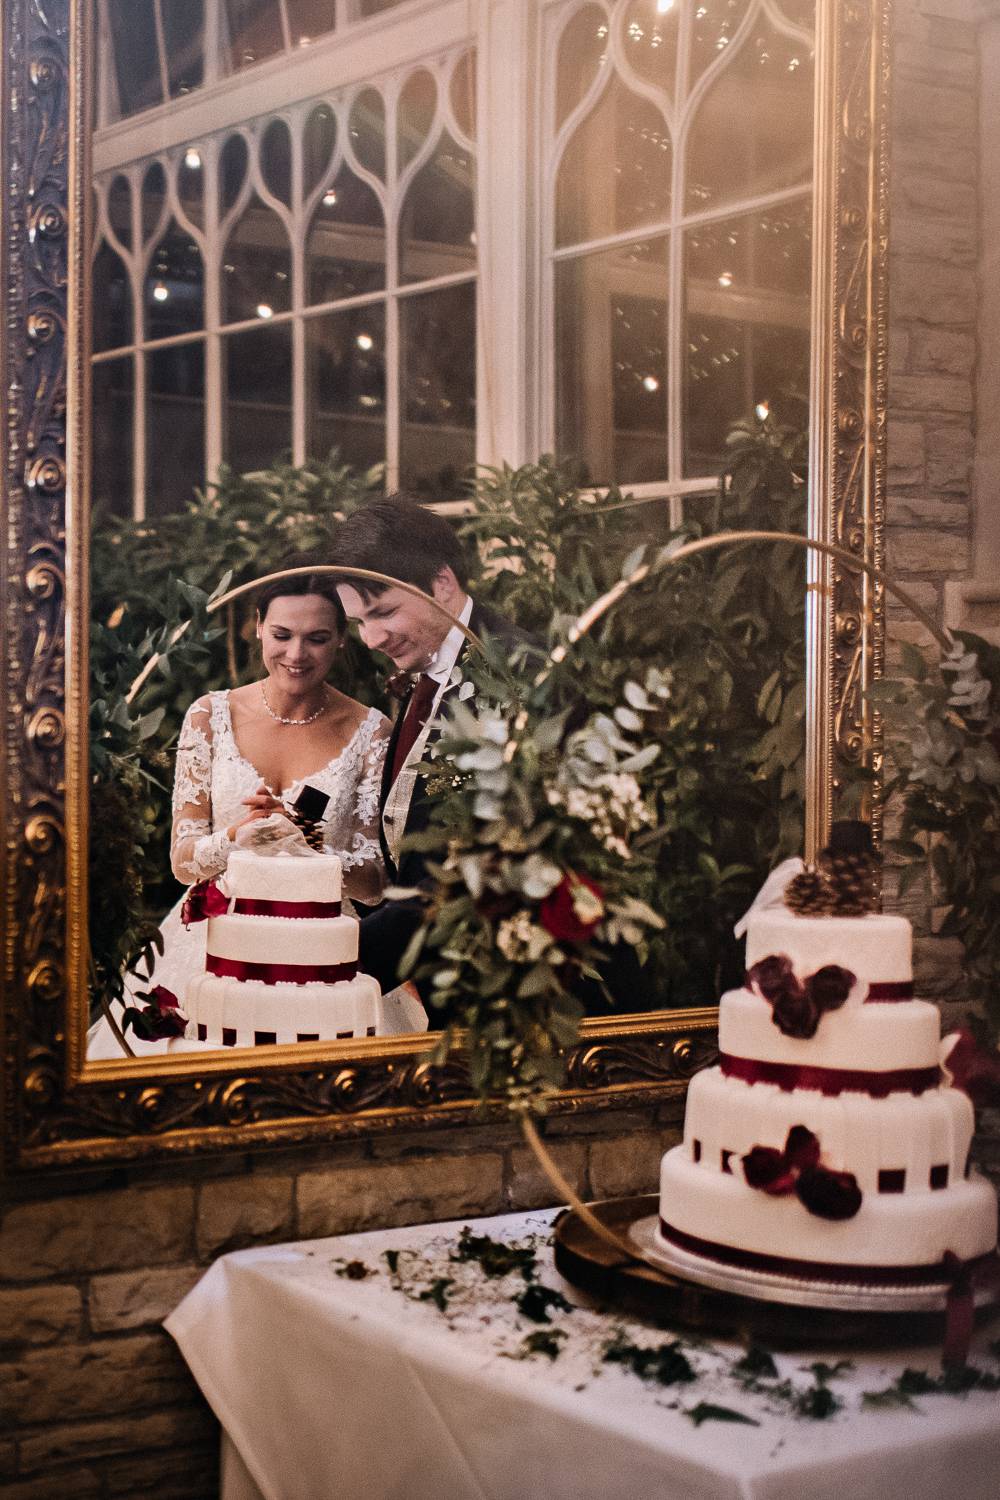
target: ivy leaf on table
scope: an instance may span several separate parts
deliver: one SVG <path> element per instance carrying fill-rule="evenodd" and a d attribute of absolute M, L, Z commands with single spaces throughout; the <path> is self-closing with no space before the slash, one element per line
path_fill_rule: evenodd
<path fill-rule="evenodd" d="M 758 1421 L 734 1409 L 713 1403 L 700 1402 L 695 1407 L 685 1410 L 684 1414 L 692 1420 L 697 1428 L 707 1421 L 719 1421 L 746 1425 L 761 1426 Z"/>
<path fill-rule="evenodd" d="M 506 1354 L 502 1357 L 520 1360 L 528 1359 L 538 1355 L 546 1356 L 550 1361 L 555 1361 L 561 1353 L 560 1341 L 568 1337 L 562 1330 L 554 1329 L 540 1329 L 525 1336 L 522 1340 L 519 1349 L 516 1353 Z"/>
<path fill-rule="evenodd" d="M 514 1298 L 515 1305 L 520 1313 L 532 1321 L 540 1323 L 550 1323 L 550 1309 L 568 1312 L 573 1312 L 573 1307 L 561 1293 L 537 1283 L 531 1283 Z"/>

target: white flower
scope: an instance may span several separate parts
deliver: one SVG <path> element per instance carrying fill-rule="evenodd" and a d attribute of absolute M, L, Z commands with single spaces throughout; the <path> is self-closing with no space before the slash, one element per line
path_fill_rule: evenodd
<path fill-rule="evenodd" d="M 503 921 L 497 929 L 496 946 L 502 955 L 512 962 L 536 962 L 552 944 L 552 938 L 543 928 L 532 922 L 528 912 L 520 911 Z"/>

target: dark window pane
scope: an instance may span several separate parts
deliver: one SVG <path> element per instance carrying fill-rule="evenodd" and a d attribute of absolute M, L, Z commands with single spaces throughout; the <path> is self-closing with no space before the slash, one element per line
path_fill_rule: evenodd
<path fill-rule="evenodd" d="M 167 192 L 166 175 L 160 162 L 155 162 L 148 168 L 143 181 L 141 199 L 141 220 L 143 241 L 144 245 L 155 232 L 160 223 Z"/>
<path fill-rule="evenodd" d="M 220 163 L 220 208 L 223 215 L 229 211 L 237 200 L 245 178 L 248 162 L 248 148 L 242 135 L 234 134 L 228 138 L 222 151 Z"/>
<path fill-rule="evenodd" d="M 437 101 L 437 87 L 433 76 L 425 70 L 421 69 L 410 74 L 401 91 L 397 108 L 397 158 L 399 170 L 403 170 L 418 153 L 425 141 L 436 111 Z"/>
<path fill-rule="evenodd" d="M 303 163 L 304 193 L 307 197 L 327 173 L 333 154 L 336 141 L 336 118 L 331 107 L 324 104 L 316 107 L 309 116 L 303 134 Z"/>
<path fill-rule="evenodd" d="M 557 182 L 557 242 L 561 245 L 578 243 L 661 220 L 669 213 L 672 145 L 664 118 L 654 104 L 630 92 L 616 77 L 606 86 L 597 105 L 577 126 L 560 164 Z"/>
<path fill-rule="evenodd" d="M 132 302 L 130 285 L 126 269 L 120 257 L 104 241 L 95 258 L 92 276 L 92 341 L 94 350 L 105 350 L 129 344 L 133 341 Z"/>
<path fill-rule="evenodd" d="M 291 37 L 293 45 L 303 45 L 335 29 L 335 0 L 287 0 L 287 8 Z"/>
<path fill-rule="evenodd" d="M 128 179 L 123 176 L 119 176 L 114 179 L 108 194 L 108 218 L 111 228 L 121 245 L 128 250 L 132 248 L 131 197 L 131 187 Z"/>
<path fill-rule="evenodd" d="M 286 230 L 276 214 L 253 195 L 232 231 L 224 251 L 222 283 L 222 317 L 224 322 L 236 322 L 253 317 L 268 318 L 276 312 L 288 310 L 291 304 L 291 254 Z"/>
<path fill-rule="evenodd" d="M 585 480 L 594 484 L 647 482 L 667 477 L 667 239 L 659 238 L 558 263 L 556 271 L 557 452 L 583 460 Z"/>
<path fill-rule="evenodd" d="M 688 145 L 686 205 L 693 212 L 712 204 L 764 194 L 810 181 L 812 169 L 814 66 L 811 49 L 775 30 L 763 16 L 722 72 L 710 85 L 694 117 Z"/>
<path fill-rule="evenodd" d="M 147 355 L 147 379 L 148 385 L 146 503 L 147 516 L 179 511 L 205 479 L 204 368 L 204 343 L 199 341 L 155 351 Z"/>
<path fill-rule="evenodd" d="M 607 47 L 608 29 L 607 18 L 603 8 L 597 5 L 588 5 L 575 13 L 565 28 L 559 43 L 558 64 L 556 86 L 556 122 L 559 127 L 569 114 L 580 104 L 599 69 L 607 66 Z"/>
<path fill-rule="evenodd" d="M 92 468 L 91 496 L 93 507 L 128 517 L 132 512 L 133 457 L 133 358 L 127 357 L 93 364 L 92 369 L 92 420 L 91 424 Z"/>
<path fill-rule="evenodd" d="M 314 215 L 306 246 L 306 278 L 308 303 L 313 304 L 336 300 L 380 288 L 385 284 L 386 239 L 381 208 L 373 190 L 345 166 L 321 197 Z"/>
<path fill-rule="evenodd" d="M 231 67 L 234 72 L 260 61 L 281 51 L 283 46 L 280 12 L 277 0 L 224 0 L 229 29 Z"/>
<path fill-rule="evenodd" d="M 224 341 L 224 365 L 226 380 L 225 461 L 240 473 L 269 467 L 279 457 L 288 455 L 291 443 L 291 324 L 252 328 L 227 336 Z"/>
<path fill-rule="evenodd" d="M 204 226 L 204 170 L 202 153 L 199 147 L 192 145 L 186 149 L 177 167 L 177 188 L 180 204 L 185 214 L 192 224 L 200 228 Z"/>
<path fill-rule="evenodd" d="M 126 116 L 162 103 L 162 93 L 154 14 L 153 0 L 109 0 L 109 16 L 121 117 Z"/>
<path fill-rule="evenodd" d="M 462 481 L 475 458 L 475 286 L 462 285 L 403 299 L 399 307 L 402 356 L 401 387 L 404 397 L 404 423 L 401 435 L 401 484 L 407 489 L 434 499 L 454 498 L 462 492 Z"/>
<path fill-rule="evenodd" d="M 686 234 L 684 367 L 685 371 L 685 474 L 692 477 L 716 471 L 725 452 L 725 436 L 734 420 L 749 417 L 760 404 L 782 425 L 805 427 L 808 412 L 811 257 L 811 207 L 809 198 L 731 219 L 692 227 Z"/>
<path fill-rule="evenodd" d="M 324 315 L 306 320 L 308 416 L 307 444 L 310 454 L 323 459 L 334 447 L 349 464 L 363 469 L 385 461 L 385 312 L 381 304 Z"/>
<path fill-rule="evenodd" d="M 360 165 L 366 168 L 381 180 L 385 181 L 385 106 L 381 95 L 375 88 L 367 88 L 359 95 L 352 106 L 349 119 L 349 134 L 351 146 Z"/>
<path fill-rule="evenodd" d="M 266 128 L 261 144 L 260 152 L 261 170 L 265 184 L 272 195 L 289 207 L 291 203 L 291 139 L 287 123 L 279 118 L 271 121 Z"/>
<path fill-rule="evenodd" d="M 474 225 L 474 169 L 470 153 L 456 144 L 445 131 L 428 161 L 420 169 L 408 187 L 400 222 L 400 274 L 403 281 L 412 282 L 472 269 L 476 260 Z"/>
<path fill-rule="evenodd" d="M 675 87 L 680 6 L 674 3 L 665 11 L 661 11 L 656 0 L 633 0 L 627 11 L 623 32 L 625 59 L 639 77 L 673 95 Z"/>
<path fill-rule="evenodd" d="M 204 0 L 168 0 L 161 8 L 170 94 L 172 98 L 182 96 L 201 85 L 203 78 L 204 14 Z"/>
<path fill-rule="evenodd" d="M 147 273 L 144 290 L 145 336 L 151 340 L 198 330 L 204 326 L 202 257 L 195 241 L 172 220 L 152 256 Z"/>
<path fill-rule="evenodd" d="M 691 80 L 692 84 L 709 66 L 715 63 L 731 43 L 741 24 L 751 4 L 751 0 L 701 0 L 693 14 L 691 40 Z"/>

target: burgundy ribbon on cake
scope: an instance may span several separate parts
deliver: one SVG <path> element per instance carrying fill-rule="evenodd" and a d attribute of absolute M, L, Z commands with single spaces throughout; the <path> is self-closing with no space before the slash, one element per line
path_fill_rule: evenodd
<path fill-rule="evenodd" d="M 341 915 L 342 905 L 340 901 L 289 901 L 239 897 L 235 901 L 232 912 L 239 914 L 288 918 L 296 919 L 333 917 Z"/>
<path fill-rule="evenodd" d="M 869 985 L 864 1003 L 877 1002 L 891 1003 L 912 1000 L 914 993 L 913 980 L 908 981 L 880 982 Z"/>
<path fill-rule="evenodd" d="M 875 1098 L 883 1098 L 892 1093 L 903 1092 L 918 1094 L 940 1085 L 940 1069 L 936 1066 L 877 1071 L 833 1068 L 824 1066 L 780 1063 L 746 1058 L 724 1053 L 720 1055 L 720 1067 L 724 1075 L 741 1079 L 749 1083 L 773 1083 L 786 1092 L 799 1089 L 813 1090 L 831 1096 L 845 1091 L 866 1093 Z"/>
<path fill-rule="evenodd" d="M 922 1265 L 854 1265 L 786 1257 L 728 1246 L 700 1238 L 672 1226 L 660 1217 L 660 1229 L 664 1238 L 679 1248 L 707 1259 L 749 1270 L 843 1284 L 904 1287 L 938 1283 L 949 1287 L 955 1282 L 954 1259 L 950 1254 L 940 1261 Z M 963 1263 L 963 1272 L 977 1279 L 997 1260 L 994 1253 Z"/>
<path fill-rule="evenodd" d="M 273 962 L 251 962 L 207 954 L 206 959 L 206 969 L 211 973 L 221 977 L 231 977 L 241 980 L 254 980 L 269 984 L 287 983 L 302 984 L 312 982 L 333 983 L 354 978 L 358 971 L 356 962 L 333 964 L 293 964 Z"/>

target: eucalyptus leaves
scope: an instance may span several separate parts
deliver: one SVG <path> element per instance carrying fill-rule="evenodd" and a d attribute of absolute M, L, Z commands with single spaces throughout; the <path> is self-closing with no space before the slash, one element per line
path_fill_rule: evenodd
<path fill-rule="evenodd" d="M 418 976 L 427 979 L 432 1001 L 451 1023 L 469 1027 L 473 1081 L 482 1094 L 502 1093 L 517 1103 L 561 1080 L 560 1048 L 574 1041 L 584 1008 L 580 994 L 603 997 L 615 971 L 630 971 L 649 934 L 665 925 L 650 903 L 656 868 L 641 843 L 655 816 L 643 775 L 659 755 L 659 745 L 639 740 L 649 720 L 664 712 L 672 693 L 670 673 L 649 666 L 641 679 L 626 682 L 622 702 L 610 712 L 588 712 L 577 701 L 546 713 L 573 682 L 569 674 L 539 673 L 518 707 L 498 707 L 499 681 L 481 682 L 476 707 L 471 700 L 471 682 L 460 685 L 437 756 L 449 766 L 424 846 L 441 852 L 431 867 L 438 881 L 428 916 L 408 956 Z"/>

